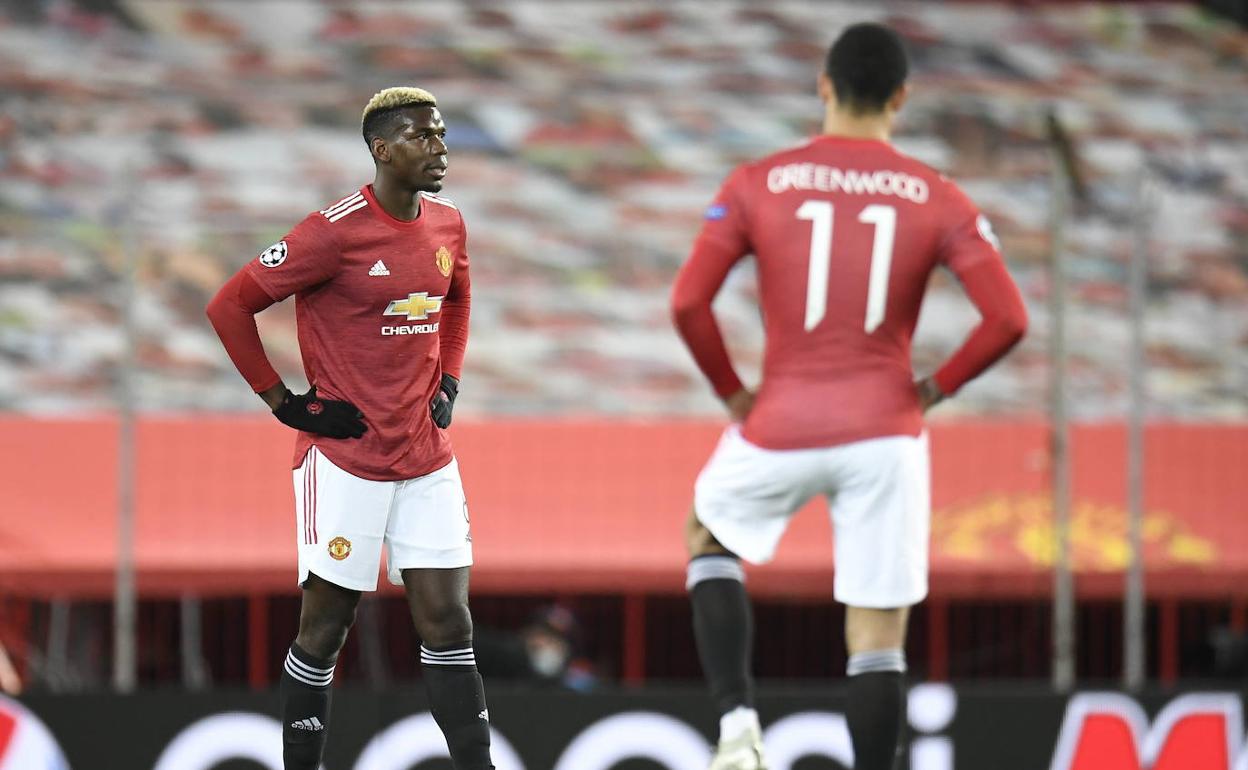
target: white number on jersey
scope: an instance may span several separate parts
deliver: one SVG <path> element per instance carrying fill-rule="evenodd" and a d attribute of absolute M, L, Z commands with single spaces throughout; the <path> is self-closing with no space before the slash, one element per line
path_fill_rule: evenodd
<path fill-rule="evenodd" d="M 825 317 L 832 246 L 834 205 L 829 201 L 805 200 L 795 213 L 798 219 L 812 222 L 804 329 L 809 332 L 815 328 Z M 872 203 L 864 208 L 858 218 L 859 222 L 874 225 L 875 231 L 871 256 L 864 330 L 869 335 L 883 323 L 887 302 L 887 292 L 894 246 L 897 217 L 895 207 Z"/>

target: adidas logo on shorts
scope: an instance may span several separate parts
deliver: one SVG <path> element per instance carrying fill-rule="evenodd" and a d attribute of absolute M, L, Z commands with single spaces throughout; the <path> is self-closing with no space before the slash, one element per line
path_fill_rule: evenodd
<path fill-rule="evenodd" d="M 488 708 L 483 710 L 478 714 L 478 718 L 484 720 L 488 722 L 489 720 Z"/>
<path fill-rule="evenodd" d="M 291 727 L 297 729 L 309 731 L 321 731 L 325 729 L 323 723 L 316 717 L 299 720 L 291 723 Z"/>

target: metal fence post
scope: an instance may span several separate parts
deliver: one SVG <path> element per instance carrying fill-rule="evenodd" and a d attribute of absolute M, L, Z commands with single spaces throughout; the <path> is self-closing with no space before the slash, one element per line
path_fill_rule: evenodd
<path fill-rule="evenodd" d="M 1127 497 L 1130 558 L 1125 577 L 1124 616 L 1124 658 L 1123 681 L 1126 688 L 1137 691 L 1144 685 L 1146 675 L 1145 616 L 1145 582 L 1142 535 L 1144 508 L 1144 433 L 1147 365 L 1144 321 L 1147 301 L 1147 281 L 1149 257 L 1149 225 L 1150 209 L 1147 186 L 1147 169 L 1142 165 L 1135 181 L 1135 195 L 1133 217 L 1133 246 L 1128 268 L 1128 302 L 1130 322 L 1129 398 L 1127 449 Z"/>
<path fill-rule="evenodd" d="M 117 558 L 114 589 L 113 684 L 118 693 L 133 692 L 137 681 L 137 605 L 134 558 L 135 456 L 135 422 L 134 395 L 137 340 L 135 310 L 138 263 L 137 210 L 138 174 L 130 169 L 126 174 L 119 243 L 123 253 L 123 266 L 119 291 L 123 352 L 118 364 L 117 389 L 116 393 L 118 417 L 117 515 Z"/>
<path fill-rule="evenodd" d="M 1052 141 L 1051 206 L 1050 217 L 1051 273 L 1049 347 L 1050 358 L 1051 470 L 1055 528 L 1052 683 L 1055 689 L 1064 692 L 1073 688 L 1075 676 L 1074 643 L 1075 632 L 1073 575 L 1070 560 L 1070 475 L 1068 411 L 1066 393 L 1066 329 L 1067 281 L 1064 262 L 1065 230 L 1070 201 L 1068 148 L 1063 148 L 1063 133 L 1055 113 L 1050 113 L 1048 120 Z"/>

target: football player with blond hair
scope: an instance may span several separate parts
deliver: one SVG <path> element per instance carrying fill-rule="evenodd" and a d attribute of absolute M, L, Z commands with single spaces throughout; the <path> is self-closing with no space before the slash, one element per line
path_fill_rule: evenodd
<path fill-rule="evenodd" d="M 448 433 L 467 341 L 470 299 L 469 265 L 464 222 L 456 205 L 439 194 L 448 166 L 445 126 L 434 96 L 421 88 L 387 88 L 370 99 L 362 114 L 362 132 L 376 167 L 374 181 L 309 216 L 230 279 L 209 304 L 207 313 L 236 367 L 281 422 L 297 430 L 293 466 L 302 606 L 298 633 L 285 659 L 281 683 L 285 770 L 318 770 L 330 717 L 330 690 L 336 659 L 346 640 L 362 592 L 375 590 L 384 547 L 389 581 L 404 587 L 421 647 L 421 665 L 431 712 L 445 736 L 456 770 L 491 769 L 488 713 L 473 651 L 473 632 L 467 597 L 472 552 L 467 505 Z M 264 354 L 254 315 L 294 294 L 298 335 L 309 392 L 297 395 L 287 388 Z"/>

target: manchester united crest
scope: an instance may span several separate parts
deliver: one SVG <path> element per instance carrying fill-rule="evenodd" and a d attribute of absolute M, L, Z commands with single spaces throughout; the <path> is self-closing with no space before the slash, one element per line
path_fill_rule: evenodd
<path fill-rule="evenodd" d="M 435 257 L 436 264 L 443 276 L 449 277 L 452 269 L 452 257 L 450 251 L 444 246 L 440 246 L 436 252 Z"/>
<path fill-rule="evenodd" d="M 350 541 L 343 537 L 339 536 L 334 538 L 327 544 L 328 552 L 333 559 L 340 561 L 345 559 L 351 554 L 352 545 Z"/>

